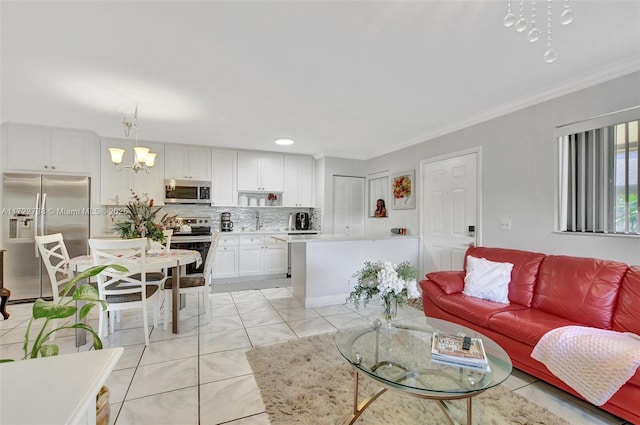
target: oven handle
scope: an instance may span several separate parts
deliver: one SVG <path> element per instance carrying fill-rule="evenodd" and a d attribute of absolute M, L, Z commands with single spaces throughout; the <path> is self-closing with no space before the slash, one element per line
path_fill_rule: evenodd
<path fill-rule="evenodd" d="M 171 240 L 172 243 L 196 243 L 201 242 L 210 243 L 212 242 L 212 238 L 210 236 L 206 237 L 199 237 L 195 236 L 191 237 L 179 237 L 173 236 Z"/>

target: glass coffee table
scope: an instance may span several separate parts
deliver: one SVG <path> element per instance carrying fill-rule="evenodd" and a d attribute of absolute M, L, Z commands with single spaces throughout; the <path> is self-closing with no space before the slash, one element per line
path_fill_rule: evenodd
<path fill-rule="evenodd" d="M 380 396 L 388 390 L 398 391 L 406 395 L 424 399 L 436 400 L 451 424 L 457 424 L 447 404 L 447 400 L 466 399 L 467 410 L 466 421 L 467 425 L 472 425 L 472 398 L 488 389 L 498 385 L 508 378 L 512 369 L 512 364 L 508 355 L 499 345 L 489 338 L 473 330 L 457 324 L 438 319 L 426 317 L 395 319 L 390 326 L 376 318 L 362 318 L 346 323 L 336 334 L 336 345 L 340 353 L 354 367 L 354 403 L 353 412 L 346 420 L 345 424 L 353 424 L 366 409 Z M 488 358 L 489 370 L 485 372 L 472 369 L 446 365 L 431 361 L 431 340 L 434 332 L 462 335 L 481 338 Z M 381 386 L 365 399 L 358 404 L 358 388 L 360 375 L 367 377 Z"/>

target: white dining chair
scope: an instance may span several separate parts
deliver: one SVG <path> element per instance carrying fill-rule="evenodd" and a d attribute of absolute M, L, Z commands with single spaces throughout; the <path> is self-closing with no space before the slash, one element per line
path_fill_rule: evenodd
<path fill-rule="evenodd" d="M 147 284 L 146 238 L 121 240 L 111 239 L 89 239 L 94 265 L 106 264 L 117 264 L 125 267 L 128 271 L 124 272 L 109 268 L 97 276 L 99 296 L 107 303 L 107 309 L 100 312 L 98 328 L 98 334 L 102 337 L 114 332 L 115 322 L 115 313 L 123 310 L 134 309 L 140 309 L 142 314 L 145 345 L 149 346 L 149 337 L 147 305 L 151 301 L 153 308 L 154 327 L 158 325 L 159 309 L 159 286 L 155 284 Z"/>
<path fill-rule="evenodd" d="M 215 253 L 217 249 L 220 232 L 215 232 L 212 236 L 212 241 L 206 256 L 204 264 L 204 269 L 202 275 L 197 274 L 184 276 L 181 276 L 179 282 L 180 287 L 178 292 L 181 294 L 195 293 L 201 296 L 203 303 L 206 317 L 208 322 L 211 321 L 211 309 L 209 296 L 213 273 L 213 268 Z M 163 329 L 167 331 L 169 313 L 172 303 L 173 278 L 166 280 L 164 287 L 164 297 L 165 301 Z"/>
<path fill-rule="evenodd" d="M 42 261 L 45 266 L 50 282 L 54 303 L 58 303 L 60 299 L 65 286 L 73 277 L 73 273 L 69 266 L 70 259 L 62 233 L 49 234 L 51 235 L 34 236 Z M 57 328 L 57 319 L 53 319 L 51 323 L 53 329 Z M 53 333 L 49 340 L 54 342 L 56 333 Z"/>

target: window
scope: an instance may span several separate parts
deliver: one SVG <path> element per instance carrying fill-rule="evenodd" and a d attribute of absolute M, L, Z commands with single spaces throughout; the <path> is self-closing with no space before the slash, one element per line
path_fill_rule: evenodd
<path fill-rule="evenodd" d="M 640 235 L 638 203 L 639 188 L 640 184 L 638 151 L 640 107 L 636 107 L 583 122 L 556 128 L 560 148 L 559 211 L 558 223 L 560 231 L 579 233 Z"/>

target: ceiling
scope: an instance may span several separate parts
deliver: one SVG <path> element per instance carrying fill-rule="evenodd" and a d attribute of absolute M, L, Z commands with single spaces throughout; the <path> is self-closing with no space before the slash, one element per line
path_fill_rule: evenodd
<path fill-rule="evenodd" d="M 544 63 L 547 1 L 537 1 L 538 27 L 543 30 L 542 39 L 530 44 L 523 34 L 502 25 L 507 1 L 144 1 L 4 1 L 0 2 L 1 121 L 95 130 L 100 136 L 123 137 L 123 113 L 130 119 L 137 104 L 139 108 L 139 139 L 362 159 L 371 158 L 591 85 L 640 70 L 640 0 L 572 1 L 575 22 L 563 27 L 557 21 L 563 2 L 553 1 L 553 44 L 560 58 L 552 64 Z M 273 140 L 283 137 L 295 139 L 295 145 L 285 148 L 274 145 Z M 527 17 L 532 2 L 524 2 Z M 519 1 L 511 1 L 517 14 Z"/>

